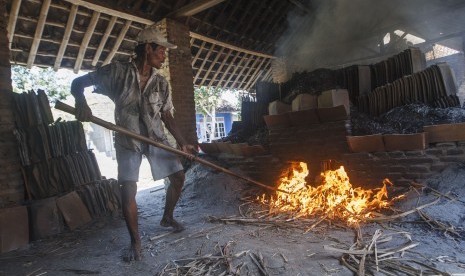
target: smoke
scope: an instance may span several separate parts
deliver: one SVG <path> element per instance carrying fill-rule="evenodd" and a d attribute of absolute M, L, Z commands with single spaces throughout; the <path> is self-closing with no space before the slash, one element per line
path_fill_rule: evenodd
<path fill-rule="evenodd" d="M 391 31 L 391 41 L 396 39 L 392 32 L 405 26 L 413 24 L 428 24 L 426 14 L 437 9 L 444 8 L 444 3 L 439 0 L 319 0 L 307 5 L 310 11 L 306 13 L 297 7 L 288 14 L 288 31 L 280 38 L 276 52 L 276 56 L 286 56 L 291 72 L 306 70 L 310 71 L 319 68 L 328 68 L 347 65 L 352 61 L 357 61 L 357 64 L 362 64 L 361 59 L 379 54 L 384 36 Z M 401 50 L 398 46 L 407 48 L 407 44 L 397 43 L 397 50 Z"/>

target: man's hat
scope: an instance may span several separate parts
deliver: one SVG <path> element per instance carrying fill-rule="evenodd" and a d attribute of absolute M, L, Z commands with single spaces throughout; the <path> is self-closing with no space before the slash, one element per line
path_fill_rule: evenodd
<path fill-rule="evenodd" d="M 158 45 L 163 46 L 170 49 L 176 49 L 177 47 L 176 45 L 169 43 L 165 37 L 162 34 L 156 27 L 157 26 L 153 25 L 141 31 L 140 32 L 136 40 L 138 44 L 152 43 L 156 43 Z"/>

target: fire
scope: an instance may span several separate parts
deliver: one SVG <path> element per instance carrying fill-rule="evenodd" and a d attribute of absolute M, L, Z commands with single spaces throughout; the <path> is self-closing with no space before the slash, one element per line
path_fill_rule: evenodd
<path fill-rule="evenodd" d="M 319 215 L 334 220 L 338 219 L 344 221 L 349 225 L 355 225 L 367 218 L 372 217 L 374 211 L 390 206 L 394 199 L 389 202 L 386 185 L 393 185 L 387 178 L 383 182 L 383 187 L 375 190 L 365 190 L 361 188 L 353 188 L 345 171 L 343 166 L 336 170 L 328 170 L 321 173 L 321 184 L 317 187 L 313 187 L 306 184 L 305 178 L 308 174 L 307 163 L 300 162 L 294 166 L 288 176 L 282 177 L 278 189 L 287 192 L 289 194 L 277 191 L 275 196 L 270 199 L 266 199 L 265 194 L 259 199 L 261 202 L 270 206 L 270 213 L 287 212 L 293 212 L 296 217 Z"/>

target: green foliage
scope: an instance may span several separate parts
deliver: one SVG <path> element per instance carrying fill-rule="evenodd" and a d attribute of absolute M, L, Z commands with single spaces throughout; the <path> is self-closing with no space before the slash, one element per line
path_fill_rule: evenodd
<path fill-rule="evenodd" d="M 204 115 L 210 116 L 215 113 L 214 111 L 218 106 L 221 101 L 221 97 L 224 91 L 220 88 L 207 87 L 203 86 L 195 89 L 194 92 L 194 96 L 196 111 Z"/>
<path fill-rule="evenodd" d="M 11 67 L 13 92 L 20 93 L 32 90 L 36 91 L 40 89 L 44 90 L 50 101 L 63 100 L 70 94 L 70 86 L 71 84 L 69 78 L 58 74 L 51 68 L 42 68 L 34 67 L 30 69 L 23 66 L 14 65 Z"/>

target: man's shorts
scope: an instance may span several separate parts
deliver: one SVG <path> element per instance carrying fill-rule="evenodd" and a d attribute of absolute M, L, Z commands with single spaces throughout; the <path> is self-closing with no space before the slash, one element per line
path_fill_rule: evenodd
<path fill-rule="evenodd" d="M 165 150 L 149 145 L 144 152 L 144 153 L 133 151 L 117 145 L 115 148 L 116 150 L 116 155 L 118 166 L 118 181 L 132 181 L 137 182 L 139 179 L 139 171 L 142 159 L 142 155 L 145 155 L 151 167 L 152 176 L 155 181 L 166 177 L 183 169 L 183 167 L 177 155 Z"/>

